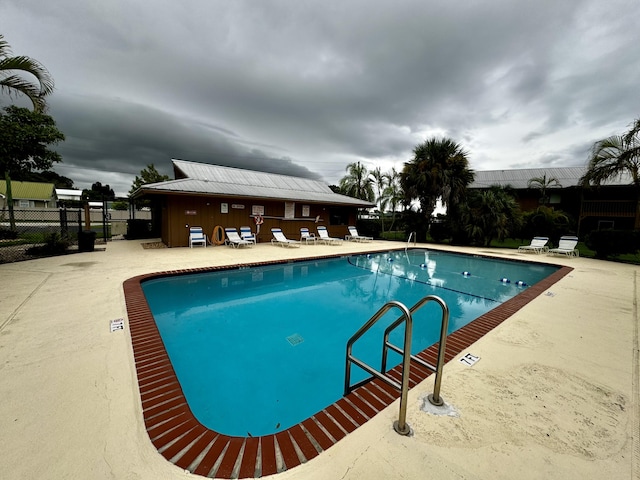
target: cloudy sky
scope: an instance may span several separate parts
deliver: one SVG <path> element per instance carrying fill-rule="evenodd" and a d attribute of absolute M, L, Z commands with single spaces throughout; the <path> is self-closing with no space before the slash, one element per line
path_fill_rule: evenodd
<path fill-rule="evenodd" d="M 415 146 L 430 137 L 446 135 L 465 147 L 473 170 L 573 166 L 585 164 L 591 144 L 602 138 L 624 132 L 640 114 L 640 2 L 636 0 L 497 0 L 453 2 L 429 0 L 287 0 L 108 0 L 1 0 L 0 30 L 16 55 L 28 55 L 44 64 L 57 82 L 49 110 L 67 139 L 57 147 L 65 161 L 53 170 L 73 179 L 77 188 L 88 188 L 95 181 L 111 185 L 118 195 L 125 195 L 139 171 L 152 162 L 162 173 L 172 175 L 170 158 L 174 158 L 295 175 L 337 184 L 349 163 L 361 161 L 369 168 L 401 169 Z M 0 106 L 9 104 L 6 95 L 0 97 Z"/>

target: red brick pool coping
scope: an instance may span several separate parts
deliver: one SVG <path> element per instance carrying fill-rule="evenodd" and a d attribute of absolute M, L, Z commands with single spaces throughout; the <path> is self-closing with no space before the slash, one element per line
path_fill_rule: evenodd
<path fill-rule="evenodd" d="M 275 261 L 151 273 L 130 278 L 123 285 L 144 421 L 150 439 L 160 454 L 175 465 L 192 473 L 211 478 L 254 478 L 273 474 L 290 469 L 311 459 L 329 448 L 399 398 L 399 392 L 378 379 L 372 380 L 299 424 L 278 433 L 259 437 L 233 437 L 218 433 L 200 424 L 189 408 L 142 290 L 141 282 L 162 277 L 286 263 L 281 261 Z M 548 277 L 454 332 L 447 337 L 445 360 L 449 361 L 508 318 L 573 270 L 565 265 Z M 413 363 L 410 372 L 410 388 L 430 376 L 431 372 Z M 437 364 L 437 342 L 417 355 L 432 364 Z M 388 373 L 399 380 L 401 371 L 397 367 Z M 300 259 L 295 262 L 335 256 Z"/>

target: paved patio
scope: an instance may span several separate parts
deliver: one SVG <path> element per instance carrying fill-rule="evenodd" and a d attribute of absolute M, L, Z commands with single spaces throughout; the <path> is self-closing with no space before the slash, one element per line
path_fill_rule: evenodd
<path fill-rule="evenodd" d="M 592 478 L 639 479 L 638 278 L 640 267 L 588 259 L 539 256 L 508 250 L 455 248 L 459 251 L 569 265 L 573 271 L 467 350 L 481 359 L 471 368 L 454 359 L 445 367 L 442 394 L 452 414 L 439 416 L 422 409 L 424 397 L 432 391 L 432 376 L 410 391 L 407 420 L 415 433 L 408 438 L 396 434 L 391 426 L 398 413 L 397 402 L 309 462 L 271 477 L 278 479 L 386 479 L 390 478 L 497 479 L 579 479 Z M 199 478 L 167 462 L 151 444 L 144 426 L 122 287 L 124 280 L 146 273 L 231 264 L 403 247 L 400 243 L 380 242 L 286 249 L 262 243 L 251 249 L 211 248 L 142 249 L 141 241 L 113 241 L 99 251 L 0 265 L 0 429 L 2 441 L 0 469 L 7 478 L 18 479 L 172 479 Z M 124 317 L 126 329 L 110 333 L 109 322 Z"/>

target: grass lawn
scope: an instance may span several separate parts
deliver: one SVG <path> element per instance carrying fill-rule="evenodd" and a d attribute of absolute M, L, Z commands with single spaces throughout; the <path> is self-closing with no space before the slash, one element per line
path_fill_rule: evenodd
<path fill-rule="evenodd" d="M 505 239 L 504 243 L 496 240 L 491 242 L 491 247 L 498 248 L 507 248 L 514 249 L 520 247 L 518 246 L 529 244 L 525 241 L 521 241 L 516 239 Z M 635 254 L 628 254 L 620 255 L 617 257 L 608 258 L 607 260 L 640 265 L 640 252 Z M 589 249 L 583 242 L 578 242 L 577 248 L 581 257 L 595 258 L 595 252 Z"/>

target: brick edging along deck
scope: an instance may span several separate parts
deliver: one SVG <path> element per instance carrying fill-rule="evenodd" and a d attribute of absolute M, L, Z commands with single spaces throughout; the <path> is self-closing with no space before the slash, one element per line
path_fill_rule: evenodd
<path fill-rule="evenodd" d="M 251 478 L 274 474 L 292 468 L 317 456 L 373 417 L 399 397 L 399 392 L 378 379 L 370 381 L 301 423 L 278 433 L 259 437 L 233 437 L 218 433 L 200 424 L 190 410 L 142 290 L 142 282 L 155 278 L 259 266 L 287 262 L 276 261 L 258 263 L 162 272 L 137 276 L 125 281 L 123 285 L 144 421 L 151 442 L 166 459 L 189 472 L 206 477 L 229 478 Z M 449 361 L 573 270 L 569 267 L 561 267 L 558 271 L 447 336 L 445 359 Z M 425 379 L 432 373 L 416 364 L 411 364 L 410 388 Z M 417 355 L 432 364 L 437 364 L 437 342 Z M 400 379 L 400 370 L 398 366 L 388 373 Z"/>

